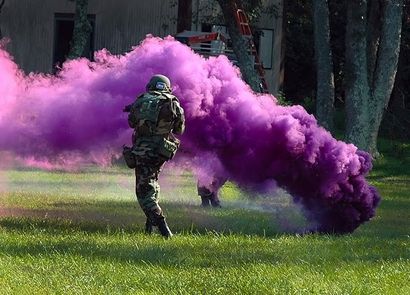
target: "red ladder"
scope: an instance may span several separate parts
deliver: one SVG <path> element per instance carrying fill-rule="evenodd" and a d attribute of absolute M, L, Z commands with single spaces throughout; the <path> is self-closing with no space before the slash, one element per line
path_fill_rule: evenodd
<path fill-rule="evenodd" d="M 253 41 L 253 36 L 251 28 L 246 14 L 243 9 L 236 8 L 235 17 L 240 33 L 248 40 L 250 49 L 250 54 L 254 57 L 255 63 L 254 65 L 260 78 L 263 90 L 264 93 L 268 93 L 268 88 L 262 63 L 257 52 L 256 46 Z"/>

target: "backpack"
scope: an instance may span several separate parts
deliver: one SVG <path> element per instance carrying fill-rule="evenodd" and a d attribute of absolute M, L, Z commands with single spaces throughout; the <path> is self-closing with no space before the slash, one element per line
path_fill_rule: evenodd
<path fill-rule="evenodd" d="M 156 125 L 158 121 L 159 115 L 161 109 L 160 106 L 163 100 L 161 95 L 154 94 L 150 93 L 146 93 L 137 100 L 136 105 L 136 111 L 137 111 L 136 115 L 138 119 L 140 125 L 146 125 L 150 130 L 152 134 L 155 129 Z"/>
<path fill-rule="evenodd" d="M 173 137 L 171 132 L 172 141 L 161 136 L 157 137 L 154 131 L 156 129 L 162 105 L 168 100 L 170 104 L 175 97 L 171 94 L 159 92 L 149 92 L 139 97 L 135 104 L 136 116 L 138 119 L 138 126 L 145 126 L 142 128 L 148 128 L 147 132 L 152 136 L 137 139 L 137 145 L 143 142 L 153 147 L 156 152 L 167 160 L 172 159 L 176 152 L 179 146 L 179 140 Z M 134 154 L 138 154 L 135 150 Z"/>

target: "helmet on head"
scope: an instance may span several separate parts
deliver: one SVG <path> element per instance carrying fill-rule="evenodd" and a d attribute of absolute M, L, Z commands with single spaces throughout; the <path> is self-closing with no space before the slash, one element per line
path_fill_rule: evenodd
<path fill-rule="evenodd" d="M 149 82 L 146 87 L 147 89 L 147 91 L 160 91 L 171 92 L 171 84 L 169 78 L 163 75 L 158 74 L 153 76 L 152 76 Z"/>

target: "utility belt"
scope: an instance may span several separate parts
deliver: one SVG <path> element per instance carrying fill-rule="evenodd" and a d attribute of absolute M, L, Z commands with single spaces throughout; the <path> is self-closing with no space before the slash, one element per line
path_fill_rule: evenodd
<path fill-rule="evenodd" d="M 174 157 L 180 145 L 180 141 L 176 138 L 175 138 L 172 133 L 169 134 L 149 136 L 138 136 L 135 143 L 135 147 L 138 148 L 138 146 L 143 145 L 150 146 L 154 152 L 163 157 L 168 161 Z"/>
<path fill-rule="evenodd" d="M 167 161 L 171 159 L 175 156 L 176 152 L 179 148 L 180 142 L 171 132 L 170 134 L 149 136 L 139 136 L 135 138 L 134 146 L 132 147 L 123 146 L 123 156 L 127 166 L 132 169 L 136 168 L 136 156 L 143 156 L 149 151 L 150 151 L 162 157 Z"/>
<path fill-rule="evenodd" d="M 135 156 L 132 151 L 133 151 L 133 148 L 125 145 L 123 145 L 123 152 L 122 150 L 123 157 L 128 168 L 133 169 L 137 168 L 136 167 L 136 160 Z"/>

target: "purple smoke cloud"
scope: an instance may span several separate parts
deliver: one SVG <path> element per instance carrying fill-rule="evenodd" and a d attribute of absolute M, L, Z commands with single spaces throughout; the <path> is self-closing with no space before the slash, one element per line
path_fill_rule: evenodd
<path fill-rule="evenodd" d="M 191 49 L 169 37 L 164 39 L 149 37 L 127 54 L 116 57 L 105 50 L 96 53 L 94 63 L 84 58 L 67 62 L 56 76 L 37 74 L 24 75 L 6 51 L 0 51 L 0 150 L 12 152 L 28 165 L 36 165 L 45 168 L 56 167 L 70 169 L 84 163 L 110 164 L 112 155 L 120 152 L 122 144 L 130 142 L 130 132 L 122 108 L 133 101 L 136 95 L 144 91 L 146 83 L 153 74 L 161 73 L 170 77 L 174 90 L 186 112 L 187 128 L 182 138 L 182 149 L 175 161 L 181 165 L 189 165 L 204 184 L 215 178 L 227 178 L 245 188 L 257 191 L 270 191 L 276 186 L 283 187 L 293 195 L 294 201 L 303 205 L 309 218 L 317 224 L 315 231 L 340 233 L 351 232 L 361 224 L 373 217 L 380 198 L 375 189 L 367 183 L 365 177 L 371 169 L 371 159 L 368 154 L 359 150 L 353 145 L 334 139 L 329 132 L 319 126 L 314 117 L 310 115 L 300 106 L 281 107 L 273 96 L 256 94 L 241 80 L 239 70 L 224 56 L 205 59 L 191 51 Z"/>

